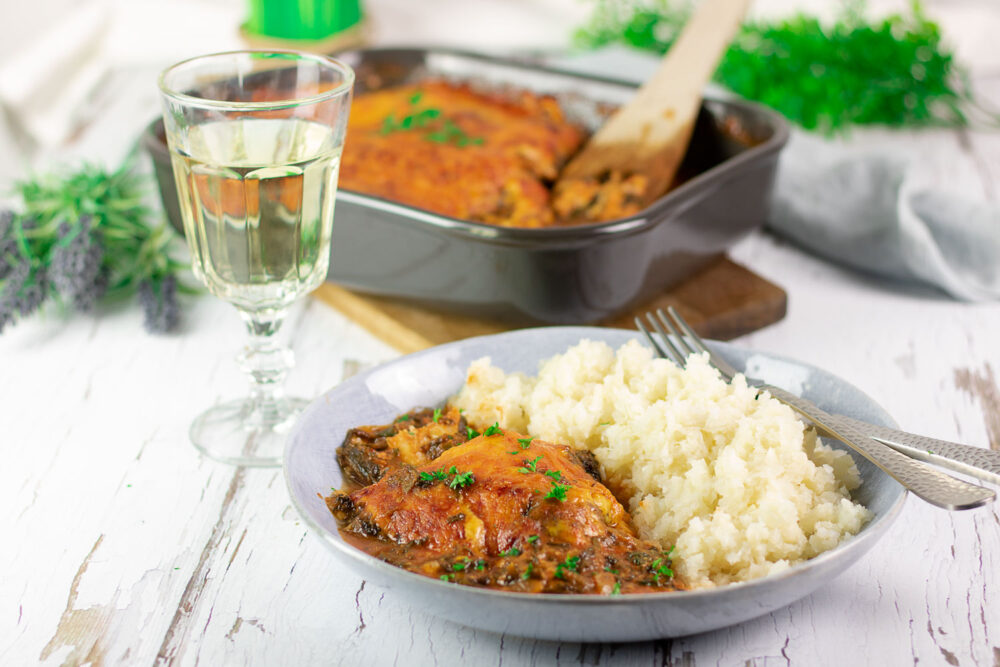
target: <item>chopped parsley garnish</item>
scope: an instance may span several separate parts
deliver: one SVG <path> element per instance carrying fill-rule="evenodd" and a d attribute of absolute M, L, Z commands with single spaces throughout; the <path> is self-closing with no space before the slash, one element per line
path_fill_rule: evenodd
<path fill-rule="evenodd" d="M 511 455 L 516 455 L 520 452 L 517 450 L 513 450 L 515 451 L 508 451 L 507 453 Z"/>
<path fill-rule="evenodd" d="M 395 114 L 391 113 L 385 117 L 379 130 L 380 134 L 385 135 L 398 131 L 423 130 L 429 130 L 422 138 L 436 143 L 451 144 L 460 147 L 483 144 L 485 140 L 481 137 L 472 137 L 467 134 L 451 120 L 444 118 L 441 109 L 430 107 L 422 109 L 413 109 L 411 113 L 403 116 L 397 120 Z M 421 101 L 423 97 L 422 92 L 418 91 L 409 98 L 410 107 L 416 107 Z"/>
<path fill-rule="evenodd" d="M 527 449 L 530 445 L 530 444 L 534 437 L 529 437 L 527 438 L 523 438 L 516 440 L 521 448 L 522 449 Z"/>
<path fill-rule="evenodd" d="M 473 484 L 475 480 L 472 472 L 468 471 L 463 473 L 459 473 L 456 471 L 454 477 L 448 485 L 451 488 L 457 490 Z M 454 466 L 452 468 L 454 471 Z"/>
<path fill-rule="evenodd" d="M 561 481 L 561 471 L 557 470 L 549 470 L 544 472 L 545 475 L 557 481 Z"/>
<path fill-rule="evenodd" d="M 611 592 L 611 595 L 620 595 L 621 593 L 620 582 L 616 581 L 613 588 Z"/>
<path fill-rule="evenodd" d="M 438 423 L 442 414 L 442 410 L 439 408 L 434 410 L 433 415 L 433 422 Z"/>
<path fill-rule="evenodd" d="M 601 422 L 597 425 L 602 426 L 606 426 L 611 424 L 611 422 L 607 422 Z"/>
<path fill-rule="evenodd" d="M 443 468 L 440 469 L 432 472 L 420 472 L 420 480 L 425 482 L 444 481 L 447 479 L 447 474 Z"/>
<path fill-rule="evenodd" d="M 445 119 L 440 129 L 434 131 L 426 134 L 424 138 L 435 143 L 452 144 L 461 147 L 469 145 L 481 145 L 485 142 L 483 137 L 472 137 L 468 135 L 458 126 L 450 120 Z"/>
<path fill-rule="evenodd" d="M 467 560 L 463 560 L 463 562 L 457 562 L 452 565 L 452 569 L 456 571 L 463 571 L 468 568 L 470 564 Z"/>
<path fill-rule="evenodd" d="M 499 427 L 498 422 L 495 422 L 492 426 L 488 427 L 483 433 L 483 436 L 487 437 L 495 435 L 502 434 L 503 432 Z"/>
<path fill-rule="evenodd" d="M 609 566 L 604 567 L 604 571 L 614 574 L 618 574 L 619 572 L 618 570 L 614 569 Z"/>
<path fill-rule="evenodd" d="M 476 561 L 475 565 L 475 569 L 480 571 L 484 569 L 486 564 L 485 560 L 481 559 L 480 559 Z"/>
<path fill-rule="evenodd" d="M 569 488 L 572 488 L 568 485 L 561 485 L 553 482 L 553 485 L 549 492 L 542 498 L 547 499 L 554 499 L 562 502 L 566 501 L 566 493 Z"/>
<path fill-rule="evenodd" d="M 512 557 L 520 555 L 522 553 L 520 549 L 516 547 L 513 547 L 505 551 L 500 552 L 499 556 L 506 557 Z"/>
<path fill-rule="evenodd" d="M 452 574 L 445 574 L 440 576 L 441 581 L 452 582 L 454 581 L 454 575 Z"/>
<path fill-rule="evenodd" d="M 660 558 L 653 561 L 650 568 L 653 573 L 654 581 L 659 584 L 660 576 L 663 576 L 670 579 L 674 574 L 673 570 L 669 567 L 668 563 L 663 563 L 664 559 Z"/>
<path fill-rule="evenodd" d="M 471 440 L 479 436 L 480 434 L 479 432 L 474 429 L 470 427 L 467 427 L 467 437 L 470 441 Z"/>
<path fill-rule="evenodd" d="M 419 476 L 420 481 L 432 483 L 436 481 L 446 482 L 450 488 L 457 490 L 473 484 L 475 480 L 473 473 L 469 471 L 462 473 L 458 471 L 457 467 L 453 465 L 446 471 L 442 468 L 436 471 L 430 472 L 421 472 Z M 449 476 L 453 477 L 448 481 Z"/>
<path fill-rule="evenodd" d="M 540 455 L 534 459 L 530 461 L 524 461 L 525 466 L 518 468 L 519 472 L 526 474 L 530 472 L 536 472 L 536 468 L 537 464 L 543 457 Z"/>
<path fill-rule="evenodd" d="M 580 560 L 580 556 L 572 556 L 567 558 L 564 562 L 557 565 L 554 576 L 560 579 L 564 579 L 563 574 L 564 570 L 569 570 L 574 572 L 578 571 Z"/>
<path fill-rule="evenodd" d="M 520 580 L 525 580 L 529 579 L 533 571 L 533 563 L 529 563 L 527 567 L 524 572 L 520 576 Z"/>
<path fill-rule="evenodd" d="M 407 421 L 411 418 L 409 414 L 404 414 L 396 419 L 396 422 Z"/>
<path fill-rule="evenodd" d="M 527 538 L 527 542 L 530 543 L 534 543 L 538 541 L 539 537 L 538 535 L 532 535 Z"/>

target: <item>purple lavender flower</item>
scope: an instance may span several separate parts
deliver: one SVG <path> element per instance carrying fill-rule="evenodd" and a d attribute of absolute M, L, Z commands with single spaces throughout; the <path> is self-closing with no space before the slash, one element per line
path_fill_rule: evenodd
<path fill-rule="evenodd" d="M 100 231 L 92 228 L 92 217 L 82 216 L 74 226 L 63 222 L 59 229 L 59 239 L 52 251 L 50 262 L 51 281 L 60 296 L 78 310 L 86 312 L 92 310 L 96 302 L 106 291 L 108 284 L 107 271 L 102 267 L 104 255 Z"/>
<path fill-rule="evenodd" d="M 5 279 L 17 262 L 17 257 L 18 251 L 16 242 L 13 235 L 13 227 L 14 215 L 12 211 L 3 209 L 0 213 L 0 280 Z"/>
<path fill-rule="evenodd" d="M 168 275 L 157 281 L 145 280 L 140 283 L 138 290 L 139 300 L 144 312 L 144 327 L 151 333 L 166 333 L 172 330 L 177 324 L 179 320 L 179 310 L 176 295 L 176 278 L 172 275 Z"/>
<path fill-rule="evenodd" d="M 20 317 L 25 317 L 35 312 L 44 302 L 48 295 L 49 286 L 45 269 L 41 268 L 32 269 L 31 265 L 27 262 L 19 262 L 11 268 L 0 289 L 0 333 L 7 326 L 14 322 Z"/>

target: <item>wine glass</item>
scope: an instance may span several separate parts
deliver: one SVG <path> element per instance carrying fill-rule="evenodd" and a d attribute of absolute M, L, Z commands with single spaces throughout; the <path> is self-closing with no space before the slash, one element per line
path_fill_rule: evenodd
<path fill-rule="evenodd" d="M 165 128 L 194 272 L 212 294 L 234 304 L 245 322 L 250 338 L 238 361 L 252 382 L 249 397 L 217 405 L 197 417 L 189 432 L 195 447 L 211 458 L 239 466 L 280 466 L 285 434 L 308 401 L 285 396 L 282 383 L 293 362 L 292 352 L 275 338 L 290 305 L 323 282 L 327 274 L 339 163 L 346 131 L 354 74 L 348 66 L 325 56 L 285 51 L 235 51 L 192 58 L 166 69 L 159 78 Z"/>

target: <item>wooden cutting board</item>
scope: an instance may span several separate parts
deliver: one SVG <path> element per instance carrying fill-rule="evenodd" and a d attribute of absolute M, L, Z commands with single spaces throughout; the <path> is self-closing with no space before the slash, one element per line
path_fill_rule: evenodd
<path fill-rule="evenodd" d="M 629 312 L 598 323 L 598 326 L 635 329 L 633 318 L 653 309 L 674 306 L 699 334 L 710 339 L 728 340 L 779 321 L 786 313 L 787 296 L 783 289 L 724 256 L 697 274 Z M 395 299 L 358 294 L 330 283 L 326 283 L 312 293 L 402 353 L 410 353 L 440 344 L 471 337 L 502 332 L 518 328 L 502 322 L 474 318 L 420 308 Z"/>

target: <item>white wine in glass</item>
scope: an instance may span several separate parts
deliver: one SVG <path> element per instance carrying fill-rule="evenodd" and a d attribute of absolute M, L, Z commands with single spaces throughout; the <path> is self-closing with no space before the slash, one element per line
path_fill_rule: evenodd
<path fill-rule="evenodd" d="M 190 431 L 195 446 L 212 458 L 240 465 L 279 465 L 286 432 L 307 401 L 284 396 L 281 385 L 292 362 L 291 352 L 274 339 L 290 304 L 321 284 L 327 274 L 340 153 L 343 147 L 353 74 L 349 68 L 329 58 L 298 53 L 253 51 L 218 54 L 185 61 L 165 71 L 160 80 L 167 136 L 194 273 L 213 294 L 235 305 L 246 323 L 251 340 L 239 360 L 251 379 L 250 397 L 214 407 L 196 419 Z"/>

